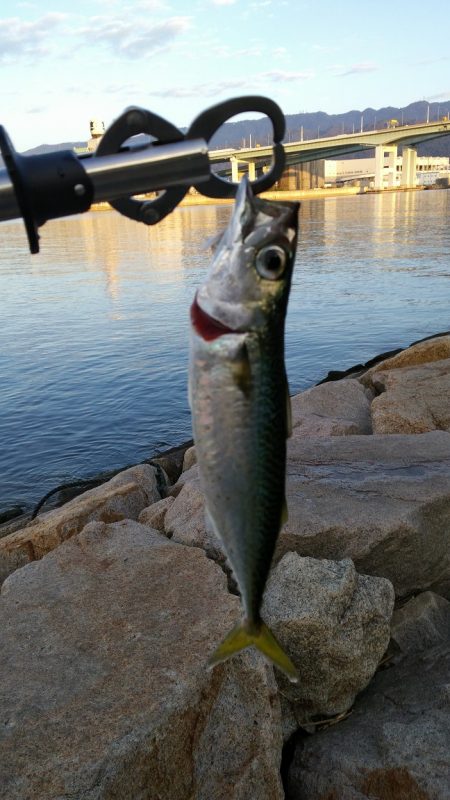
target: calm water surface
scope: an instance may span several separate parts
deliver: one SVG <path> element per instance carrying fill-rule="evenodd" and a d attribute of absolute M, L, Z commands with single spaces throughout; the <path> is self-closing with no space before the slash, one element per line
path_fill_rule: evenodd
<path fill-rule="evenodd" d="M 98 212 L 47 224 L 42 230 L 41 254 L 29 256 L 21 221 L 1 225 L 0 290 L 2 317 L 0 344 L 0 510 L 17 502 L 30 505 L 59 483 L 148 458 L 157 450 L 181 443 L 191 436 L 186 387 L 188 308 L 211 257 L 202 247 L 203 240 L 225 226 L 230 214 L 229 205 L 181 208 L 153 229 L 140 226 L 113 212 Z M 450 328 L 450 191 L 429 191 L 315 200 L 302 202 L 300 240 L 287 324 L 287 361 L 291 392 L 307 388 L 323 378 L 330 369 L 344 369 L 390 349 Z"/>

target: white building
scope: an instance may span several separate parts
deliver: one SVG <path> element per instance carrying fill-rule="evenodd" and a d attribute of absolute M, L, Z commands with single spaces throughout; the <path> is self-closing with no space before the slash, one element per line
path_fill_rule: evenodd
<path fill-rule="evenodd" d="M 90 132 L 91 136 L 87 143 L 87 150 L 94 153 L 105 131 L 105 127 L 104 122 L 97 118 L 94 118 L 89 121 Z"/>
<path fill-rule="evenodd" d="M 375 174 L 375 157 L 367 158 L 336 160 L 325 160 L 325 184 L 330 186 L 339 183 L 345 183 L 355 181 L 359 181 L 373 189 Z M 417 157 L 416 164 L 416 185 L 432 185 L 442 178 L 450 178 L 449 157 L 425 157 Z M 392 171 L 392 161 L 387 154 L 384 158 L 384 182 L 385 188 L 389 185 L 401 186 L 402 180 L 403 156 L 395 156 L 395 174 L 390 180 L 390 171 Z"/>

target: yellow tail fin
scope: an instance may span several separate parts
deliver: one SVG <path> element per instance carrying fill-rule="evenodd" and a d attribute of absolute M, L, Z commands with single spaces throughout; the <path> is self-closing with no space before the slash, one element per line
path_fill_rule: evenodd
<path fill-rule="evenodd" d="M 236 626 L 226 637 L 209 660 L 208 665 L 212 667 L 248 647 L 253 645 L 281 670 L 285 673 L 291 682 L 297 683 L 299 678 L 296 668 L 288 656 L 281 647 L 268 627 L 261 621 L 256 624 L 252 624 L 245 621 Z"/>

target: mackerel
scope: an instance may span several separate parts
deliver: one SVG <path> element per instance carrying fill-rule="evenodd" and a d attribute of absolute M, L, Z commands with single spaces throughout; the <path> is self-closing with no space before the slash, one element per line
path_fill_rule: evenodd
<path fill-rule="evenodd" d="M 290 433 L 289 393 L 284 360 L 284 327 L 296 248 L 298 213 L 298 203 L 266 201 L 254 196 L 248 181 L 244 178 L 239 187 L 231 220 L 217 246 L 206 279 L 198 291 L 191 308 L 189 391 L 197 456 L 207 515 L 216 534 L 221 540 L 240 590 L 244 619 L 229 633 L 210 660 L 212 666 L 251 645 L 255 646 L 294 681 L 298 679 L 296 669 L 260 616 L 260 607 L 279 531 L 287 516 L 285 498 L 286 440 Z"/>

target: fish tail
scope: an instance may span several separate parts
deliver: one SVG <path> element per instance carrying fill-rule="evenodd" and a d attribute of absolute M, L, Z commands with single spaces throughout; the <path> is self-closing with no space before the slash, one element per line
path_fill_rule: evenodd
<path fill-rule="evenodd" d="M 287 654 L 282 648 L 269 628 L 261 619 L 256 624 L 246 620 L 233 628 L 209 659 L 208 666 L 212 667 L 238 653 L 249 646 L 253 645 L 261 652 L 288 677 L 291 682 L 297 683 L 299 678 L 296 668 Z"/>

